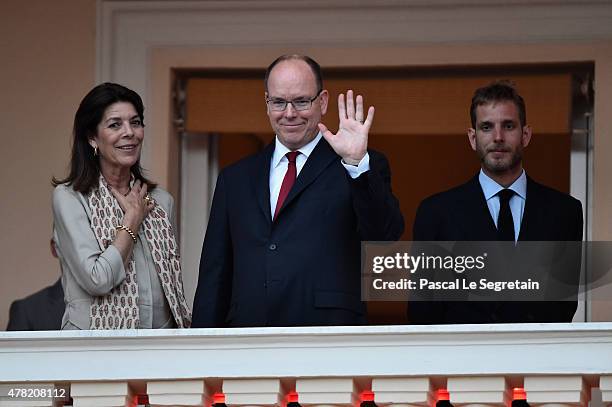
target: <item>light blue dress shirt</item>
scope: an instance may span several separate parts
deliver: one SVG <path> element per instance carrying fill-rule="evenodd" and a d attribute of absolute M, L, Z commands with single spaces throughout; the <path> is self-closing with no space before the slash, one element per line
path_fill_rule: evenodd
<path fill-rule="evenodd" d="M 527 181 L 524 169 L 518 179 L 507 188 L 514 191 L 515 195 L 511 198 L 509 204 L 513 219 L 515 236 L 515 242 L 517 241 L 520 231 L 520 227 L 524 211 L 527 191 Z M 496 193 L 505 188 L 486 175 L 481 168 L 479 176 L 479 182 L 483 191 L 487 204 L 489 210 L 496 227 L 500 208 L 500 200 Z"/>

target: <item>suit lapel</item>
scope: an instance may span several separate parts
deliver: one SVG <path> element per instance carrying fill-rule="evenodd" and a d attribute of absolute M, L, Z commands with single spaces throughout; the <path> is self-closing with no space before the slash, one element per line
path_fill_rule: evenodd
<path fill-rule="evenodd" d="M 279 212 L 279 216 L 282 211 L 306 188 L 335 160 L 339 159 L 339 158 L 325 139 L 322 137 L 308 158 L 304 166 L 300 172 L 292 188 L 284 202 L 282 207 Z"/>
<path fill-rule="evenodd" d="M 464 228 L 472 238 L 472 240 L 491 241 L 497 240 L 497 229 L 489 211 L 483 191 L 478 179 L 478 174 L 466 184 L 466 193 L 456 216 L 461 217 L 464 224 Z"/>
<path fill-rule="evenodd" d="M 527 193 L 524 210 L 519 233 L 519 240 L 527 241 L 534 240 L 534 231 L 539 230 L 539 223 L 544 215 L 539 212 L 545 207 L 539 203 L 540 195 L 535 182 L 527 176 Z"/>
<path fill-rule="evenodd" d="M 274 151 L 274 141 L 267 145 L 264 150 L 260 153 L 255 161 L 255 167 L 253 170 L 253 186 L 259 207 L 263 212 L 265 219 L 271 224 L 272 220 L 271 217 L 269 183 L 269 179 L 271 158 Z"/>

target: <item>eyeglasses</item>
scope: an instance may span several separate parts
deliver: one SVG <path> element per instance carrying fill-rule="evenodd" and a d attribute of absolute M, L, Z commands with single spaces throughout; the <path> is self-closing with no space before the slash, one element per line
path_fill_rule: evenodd
<path fill-rule="evenodd" d="M 275 111 L 280 112 L 286 109 L 288 104 L 291 104 L 296 111 L 303 111 L 308 110 L 312 107 L 312 102 L 319 97 L 323 90 L 320 90 L 313 98 L 309 99 L 297 99 L 289 101 L 283 99 L 277 98 L 266 98 L 266 102 L 269 107 L 271 111 Z"/>

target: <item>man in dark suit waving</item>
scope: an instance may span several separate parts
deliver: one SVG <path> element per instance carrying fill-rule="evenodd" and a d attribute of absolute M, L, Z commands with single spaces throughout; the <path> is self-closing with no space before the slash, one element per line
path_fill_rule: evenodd
<path fill-rule="evenodd" d="M 494 241 L 499 240 L 565 242 L 582 240 L 583 221 L 581 203 L 570 196 L 537 183 L 527 176 L 522 166 L 523 149 L 529 144 L 532 132 L 526 121 L 525 102 L 511 83 L 501 80 L 476 90 L 471 103 L 470 112 L 472 128 L 468 129 L 468 138 L 471 146 L 481 160 L 481 171 L 467 183 L 425 199 L 418 208 L 413 229 L 413 241 Z M 409 303 L 409 318 L 412 323 L 486 323 L 509 322 L 570 322 L 578 305 L 575 301 L 535 302 L 415 302 Z M 578 273 L 580 268 L 580 254 L 571 258 L 578 261 L 569 266 Z"/>
<path fill-rule="evenodd" d="M 360 95 L 354 100 L 352 91 L 339 95 L 340 128 L 335 135 L 320 122 L 327 109 L 329 94 L 323 87 L 319 65 L 308 56 L 286 55 L 278 58 L 267 69 L 265 80 L 266 110 L 277 139 L 261 152 L 226 168 L 219 174 L 202 252 L 198 285 L 195 298 L 192 327 L 331 325 L 356 325 L 365 323 L 365 308 L 360 298 L 360 242 L 364 240 L 397 240 L 401 235 L 404 226 L 397 199 L 391 194 L 389 165 L 385 157 L 367 149 L 368 134 L 375 113 L 372 106 L 364 116 L 363 99 Z"/>

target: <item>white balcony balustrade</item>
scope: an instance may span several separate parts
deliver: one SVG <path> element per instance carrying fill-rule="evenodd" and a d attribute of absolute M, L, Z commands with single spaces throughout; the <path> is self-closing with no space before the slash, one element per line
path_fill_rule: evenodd
<path fill-rule="evenodd" d="M 152 406 L 206 406 L 223 400 L 228 407 L 284 407 L 289 393 L 303 406 L 358 406 L 361 395 L 368 394 L 379 407 L 434 406 L 439 389 L 448 389 L 452 403 L 457 407 L 506 406 L 511 402 L 513 387 L 524 387 L 531 407 L 587 406 L 593 389 L 599 389 L 603 405 L 612 406 L 612 323 L 577 323 L 573 324 L 521 324 L 497 325 L 325 327 L 110 331 L 25 332 L 0 332 L 0 406 L 62 406 L 61 392 L 66 392 L 73 406 L 132 407 L 147 401 Z M 10 390 L 32 388 L 31 396 L 17 397 Z M 55 397 L 41 397 L 43 389 L 55 391 Z"/>

